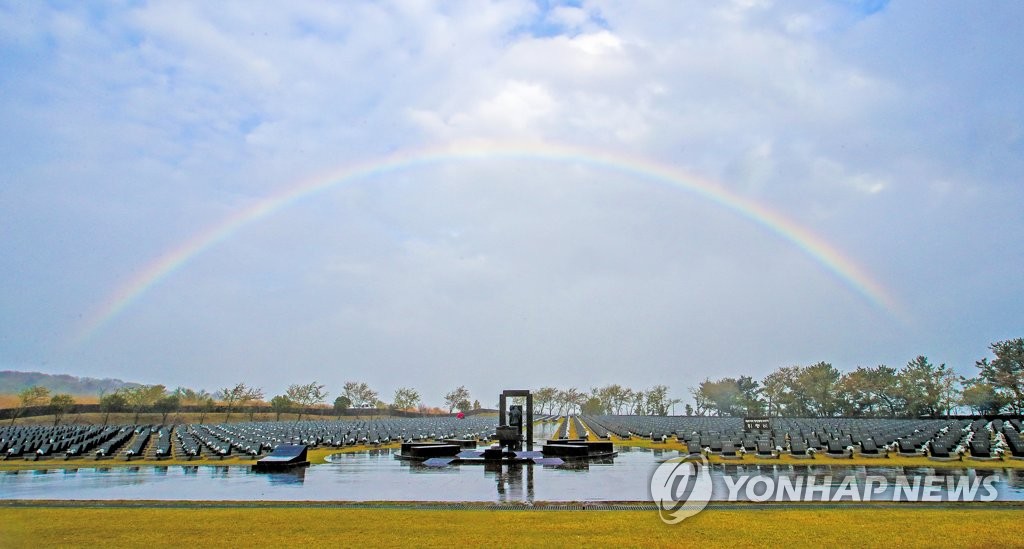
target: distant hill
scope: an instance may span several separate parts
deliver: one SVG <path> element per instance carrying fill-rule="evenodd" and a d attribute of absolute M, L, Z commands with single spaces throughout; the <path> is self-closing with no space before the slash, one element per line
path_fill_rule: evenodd
<path fill-rule="evenodd" d="M 38 385 L 50 389 L 51 393 L 68 393 L 74 395 L 86 395 L 97 396 L 102 391 L 108 393 L 125 386 L 135 386 L 140 384 L 122 381 L 118 379 L 100 379 L 67 375 L 58 375 L 35 372 L 7 371 L 0 371 L 0 394 L 15 394 L 28 387 Z"/>

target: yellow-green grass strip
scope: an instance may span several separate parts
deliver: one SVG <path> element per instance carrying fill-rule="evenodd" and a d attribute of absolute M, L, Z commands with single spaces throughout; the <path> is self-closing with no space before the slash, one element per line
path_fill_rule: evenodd
<path fill-rule="evenodd" d="M 197 503 L 185 508 L 78 508 L 0 507 L 0 539 L 4 547 L 119 546 L 160 547 L 215 540 L 235 546 L 351 546 L 355 545 L 437 547 L 499 545 L 513 540 L 516 546 L 641 547 L 676 547 L 696 544 L 733 548 L 779 546 L 862 546 L 934 547 L 938 544 L 959 547 L 1003 547 L 1019 539 L 1021 510 L 975 508 L 968 505 L 956 509 L 888 508 L 710 509 L 674 526 L 662 523 L 654 511 L 571 511 L 507 512 L 481 509 L 457 510 L 296 507 L 216 508 Z"/>
<path fill-rule="evenodd" d="M 561 427 L 562 423 L 566 421 L 567 419 L 566 417 L 562 416 L 560 416 L 555 423 L 553 433 L 558 433 Z M 553 437 L 555 436 L 557 435 L 553 435 Z"/>
<path fill-rule="evenodd" d="M 581 417 L 580 422 L 584 427 L 588 434 L 587 441 L 597 441 L 601 440 L 596 434 L 595 436 L 593 429 L 585 422 L 584 422 Z"/>

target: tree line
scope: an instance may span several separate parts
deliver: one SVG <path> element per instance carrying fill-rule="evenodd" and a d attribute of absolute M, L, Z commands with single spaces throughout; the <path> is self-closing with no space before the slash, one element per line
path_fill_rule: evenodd
<path fill-rule="evenodd" d="M 601 387 L 593 387 L 587 392 L 574 387 L 563 389 L 551 387 L 543 387 L 533 392 L 533 400 L 535 412 L 543 414 L 569 414 L 580 413 L 592 415 L 613 414 L 656 415 L 668 415 L 676 403 L 680 403 L 682 399 L 673 399 L 668 397 L 669 387 L 665 385 L 657 385 L 646 390 L 629 388 L 615 383 Z"/>
<path fill-rule="evenodd" d="M 822 417 L 838 416 L 857 417 L 914 417 L 948 415 L 962 406 L 977 414 L 1020 413 L 1024 410 L 1024 337 L 992 343 L 989 348 L 993 356 L 977 360 L 975 376 L 958 376 L 952 368 L 944 364 L 935 365 L 924 356 L 918 356 L 899 369 L 883 365 L 863 367 L 844 373 L 825 361 L 808 366 L 781 367 L 759 380 L 746 376 L 706 379 L 690 390 L 695 406 L 686 405 L 686 415 Z"/>
<path fill-rule="evenodd" d="M 110 392 L 100 391 L 98 408 L 106 425 L 112 413 L 133 413 L 135 424 L 143 412 L 156 412 L 162 414 L 162 422 L 166 424 L 168 416 L 185 408 L 199 414 L 198 422 L 203 424 L 208 414 L 219 411 L 224 413 L 223 421 L 228 422 L 235 413 L 247 414 L 250 421 L 255 418 L 255 414 L 270 411 L 278 421 L 283 413 L 297 414 L 299 420 L 308 409 L 322 407 L 329 394 L 322 383 L 314 381 L 304 384 L 292 384 L 284 392 L 265 401 L 264 389 L 241 382 L 214 392 L 181 387 L 171 390 L 163 385 L 124 385 Z M 395 390 L 391 404 L 382 401 L 377 393 L 364 382 L 349 381 L 344 384 L 341 394 L 334 400 L 333 409 L 339 415 L 352 408 L 412 412 L 435 414 L 445 413 L 442 408 L 424 406 L 419 392 L 413 388 L 401 387 Z M 73 411 L 78 403 L 72 395 L 65 393 L 51 395 L 49 388 L 35 385 L 21 390 L 10 420 L 11 425 L 30 408 L 45 407 L 54 417 L 54 425 L 58 425 L 65 415 Z M 448 412 L 477 410 L 481 408 L 479 400 L 470 401 L 470 393 L 465 386 L 459 386 L 445 395 L 445 402 Z"/>
<path fill-rule="evenodd" d="M 975 376 L 960 376 L 945 364 L 934 365 L 924 356 L 918 356 L 899 369 L 883 365 L 841 372 L 828 362 L 779 368 L 759 380 L 746 376 L 706 379 L 690 389 L 694 402 L 683 407 L 686 415 L 825 417 L 913 417 L 946 415 L 963 406 L 978 414 L 1024 413 L 1024 337 L 991 343 L 991 355 L 975 362 Z M 111 413 L 133 413 L 136 424 L 142 412 L 162 413 L 162 421 L 185 407 L 200 414 L 199 423 L 216 410 L 224 412 L 226 423 L 234 413 L 247 414 L 252 421 L 257 413 L 270 411 L 279 420 L 283 413 L 298 413 L 298 420 L 309 409 L 323 406 L 329 394 L 322 383 L 291 384 L 284 392 L 265 401 L 264 389 L 240 382 L 212 393 L 183 387 L 170 390 L 163 385 L 124 385 L 110 392 L 100 391 L 99 406 L 105 424 Z M 681 399 L 669 397 L 669 387 L 664 384 L 641 390 L 614 384 L 589 389 L 544 387 L 533 392 L 534 411 L 543 414 L 592 414 L 674 415 Z M 482 404 L 462 385 L 444 395 L 444 408 L 426 407 L 418 391 L 407 386 L 396 389 L 390 403 L 385 403 L 366 382 L 347 381 L 332 405 L 338 416 L 352 408 L 432 413 L 479 410 Z M 74 397 L 67 393 L 52 394 L 48 388 L 36 385 L 19 391 L 16 408 L 10 412 L 11 425 L 31 407 L 46 406 L 56 425 L 77 406 Z"/>

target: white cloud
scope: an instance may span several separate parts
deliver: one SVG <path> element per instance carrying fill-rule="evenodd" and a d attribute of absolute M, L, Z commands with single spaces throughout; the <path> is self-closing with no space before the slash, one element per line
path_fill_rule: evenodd
<path fill-rule="evenodd" d="M 841 5 L 757 2 L 632 4 L 599 1 L 541 11 L 533 2 L 291 4 L 270 9 L 245 3 L 154 3 L 103 10 L 17 5 L 3 7 L 0 112 L 9 123 L 0 135 L 6 172 L 0 181 L 1 256 L 9 259 L 0 272 L 0 327 L 0 364 L 58 360 L 57 346 L 77 318 L 154 257 L 262 196 L 339 166 L 434 142 L 473 137 L 536 139 L 637 155 L 698 174 L 798 221 L 875 274 L 925 320 L 920 333 L 900 328 L 794 247 L 739 215 L 633 175 L 571 164 L 464 162 L 396 170 L 315 196 L 243 230 L 166 278 L 89 345 L 62 357 L 74 373 L 131 376 L 139 364 L 162 363 L 175 383 L 209 386 L 237 379 L 207 380 L 203 372 L 228 363 L 271 385 L 281 362 L 293 362 L 295 375 L 344 377 L 357 370 L 386 385 L 399 376 L 436 393 L 443 382 L 408 367 L 445 368 L 490 391 L 495 363 L 568 385 L 592 368 L 596 379 L 634 383 L 667 382 L 680 392 L 692 376 L 761 372 L 798 357 L 813 356 L 847 366 L 935 352 L 957 357 L 981 353 L 991 334 L 1017 316 L 1012 305 L 988 305 L 978 325 L 956 321 L 988 292 L 1014 304 L 1022 284 L 991 274 L 1020 271 L 1019 259 L 1003 253 L 1021 239 L 1020 204 L 1022 49 L 1014 37 L 1013 15 L 895 5 L 869 17 Z M 921 264 L 943 273 L 922 282 Z M 937 340 L 929 332 L 964 334 L 963 338 Z"/>

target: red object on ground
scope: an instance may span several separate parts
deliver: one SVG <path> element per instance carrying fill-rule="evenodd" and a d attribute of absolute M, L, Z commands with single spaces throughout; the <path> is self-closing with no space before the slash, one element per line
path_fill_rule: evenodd
<path fill-rule="evenodd" d="M 465 414 L 464 413 L 460 411 L 457 415 L 457 419 L 463 419 L 465 418 Z"/>

